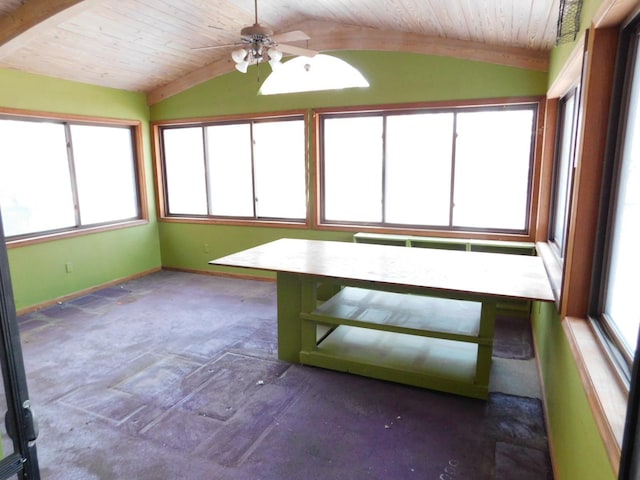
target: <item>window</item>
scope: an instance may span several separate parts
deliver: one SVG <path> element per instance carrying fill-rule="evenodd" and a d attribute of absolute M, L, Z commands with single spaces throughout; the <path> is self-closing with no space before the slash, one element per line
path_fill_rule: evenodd
<path fill-rule="evenodd" d="M 551 207 L 550 216 L 549 241 L 559 259 L 564 258 L 565 250 L 565 243 L 567 231 L 574 166 L 578 104 L 577 97 L 578 88 L 576 87 L 560 100 L 558 115 L 558 128 Z"/>
<path fill-rule="evenodd" d="M 527 233 L 528 229 L 537 113 L 537 102 L 486 107 L 429 108 L 397 111 L 333 113 L 320 114 L 320 160 L 321 223 L 431 229 Z"/>
<path fill-rule="evenodd" d="M 194 125 L 165 125 L 159 127 L 161 142 L 165 191 L 165 217 L 194 217 L 302 222 L 306 221 L 306 146 L 305 123 L 303 114 L 287 117 L 227 121 Z"/>
<path fill-rule="evenodd" d="M 136 143 L 136 126 L 129 123 L 115 124 L 99 124 L 44 118 L 1 116 L 0 122 L 0 197 L 5 233 L 10 240 L 37 236 L 58 232 L 75 231 L 79 229 L 123 222 L 142 218 L 141 203 L 138 185 L 138 163 Z"/>
<path fill-rule="evenodd" d="M 598 258 L 602 259 L 598 269 L 600 273 L 593 296 L 592 312 L 616 351 L 630 367 L 637 344 L 638 329 L 640 324 L 640 313 L 636 305 L 637 285 L 637 273 L 640 269 L 640 252 L 636 246 L 640 233 L 640 58 L 638 46 L 638 31 L 634 30 L 628 37 L 628 42 L 623 41 L 623 58 L 627 58 L 626 72 L 619 88 L 619 116 L 616 127 L 609 130 L 619 132 L 616 137 L 616 144 L 604 184 L 612 186 L 607 193 L 601 215 L 604 233 Z"/>

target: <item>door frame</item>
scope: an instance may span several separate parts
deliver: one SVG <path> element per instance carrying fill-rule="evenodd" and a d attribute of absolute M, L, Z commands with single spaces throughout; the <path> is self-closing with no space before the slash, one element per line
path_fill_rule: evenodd
<path fill-rule="evenodd" d="M 0 349 L 0 361 L 7 406 L 5 425 L 13 443 L 13 453 L 0 460 L 0 480 L 12 478 L 17 474 L 19 479 L 28 480 L 39 480 L 40 476 L 37 456 L 36 441 L 38 430 L 36 421 L 29 398 L 26 377 L 17 321 L 17 316 L 11 281 L 7 250 L 2 223 L 2 218 L 0 213 Z"/>

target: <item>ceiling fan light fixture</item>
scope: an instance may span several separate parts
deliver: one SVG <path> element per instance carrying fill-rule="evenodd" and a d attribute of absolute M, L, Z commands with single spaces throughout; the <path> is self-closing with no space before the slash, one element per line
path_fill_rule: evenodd
<path fill-rule="evenodd" d="M 233 51 L 232 50 L 231 56 L 235 63 L 238 64 L 244 61 L 248 53 L 244 48 L 240 48 Z"/>
<path fill-rule="evenodd" d="M 286 44 L 283 42 L 291 42 L 308 41 L 311 37 L 299 30 L 286 32 L 275 35 L 272 29 L 260 24 L 258 20 L 258 1 L 254 0 L 255 21 L 253 25 L 242 28 L 240 34 L 240 43 L 195 48 L 199 50 L 232 46 L 245 45 L 232 51 L 230 55 L 235 64 L 235 69 L 245 74 L 249 66 L 269 62 L 273 71 L 279 68 L 284 53 L 296 55 L 306 55 L 313 57 L 318 53 L 309 49 Z"/>
<path fill-rule="evenodd" d="M 235 67 L 236 69 L 237 70 L 242 73 L 246 73 L 249 65 L 249 62 L 245 60 L 241 60 L 243 61 L 237 63 Z"/>
<path fill-rule="evenodd" d="M 276 48 L 272 48 L 268 50 L 268 54 L 270 59 L 270 61 L 276 62 L 280 62 L 283 56 L 283 55 L 282 51 L 281 51 Z"/>
<path fill-rule="evenodd" d="M 275 48 L 272 48 L 268 50 L 269 63 L 271 67 L 274 71 L 282 66 L 281 61 L 283 54 L 281 51 Z"/>

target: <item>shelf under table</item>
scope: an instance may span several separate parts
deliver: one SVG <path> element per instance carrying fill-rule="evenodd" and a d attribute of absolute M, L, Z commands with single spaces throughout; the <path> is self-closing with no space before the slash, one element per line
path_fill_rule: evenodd
<path fill-rule="evenodd" d="M 338 293 L 318 307 L 313 313 L 317 315 L 331 317 L 340 323 L 339 319 L 360 322 L 366 324 L 394 326 L 418 331 L 448 333 L 476 338 L 479 334 L 482 306 L 480 302 L 397 293 L 352 287 L 345 287 Z"/>
<path fill-rule="evenodd" d="M 336 328 L 311 351 L 300 351 L 300 362 L 305 364 L 428 388 L 433 388 L 480 398 L 486 398 L 488 386 L 475 384 L 478 349 L 478 344 L 417 336 L 342 325 Z"/>

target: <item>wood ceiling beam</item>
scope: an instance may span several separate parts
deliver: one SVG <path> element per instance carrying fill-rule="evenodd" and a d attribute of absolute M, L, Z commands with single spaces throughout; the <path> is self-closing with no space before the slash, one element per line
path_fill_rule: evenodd
<path fill-rule="evenodd" d="M 29 43 L 29 41 L 51 26 L 57 25 L 90 8 L 98 4 L 100 0 L 31 0 L 24 3 L 12 13 L 0 18 L 0 58 L 6 57 Z"/>
<path fill-rule="evenodd" d="M 408 52 L 428 55 L 445 56 L 491 63 L 534 70 L 547 71 L 549 63 L 549 51 L 535 51 L 523 48 L 498 46 L 475 42 L 420 35 L 412 33 L 353 26 L 338 25 L 317 21 L 308 21 L 292 28 L 303 30 L 311 37 L 308 44 L 309 48 L 319 50 L 368 50 Z"/>
<path fill-rule="evenodd" d="M 224 56 L 219 57 L 209 64 L 191 72 L 186 75 L 159 87 L 147 93 L 147 101 L 148 105 L 152 105 L 197 85 L 205 82 L 220 75 L 231 72 L 235 69 L 235 64 L 232 60 L 228 52 Z"/>
<path fill-rule="evenodd" d="M 312 38 L 303 46 L 322 52 L 340 50 L 369 50 L 406 52 L 466 59 L 540 71 L 548 71 L 549 61 L 549 51 L 534 51 L 522 48 L 495 46 L 474 42 L 446 39 L 402 32 L 344 25 L 320 21 L 306 21 L 289 27 L 285 30 L 302 30 Z M 147 103 L 152 105 L 217 76 L 233 71 L 234 63 L 225 50 L 224 56 L 215 60 L 211 63 L 184 76 L 147 93 Z"/>

